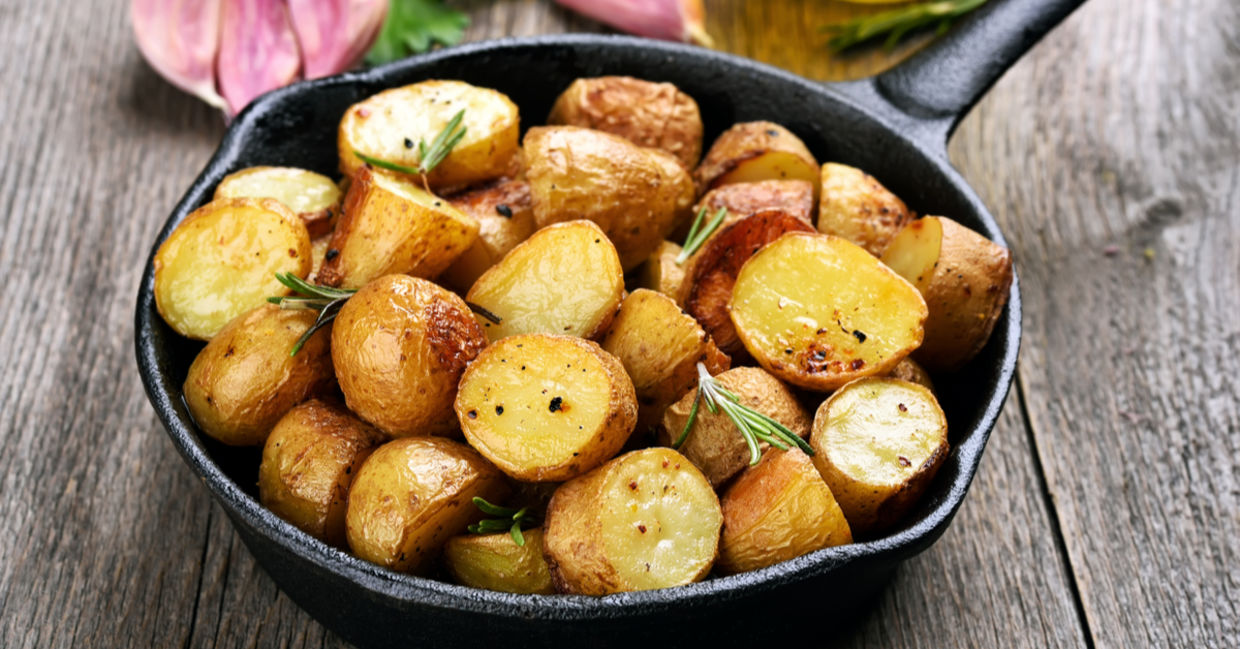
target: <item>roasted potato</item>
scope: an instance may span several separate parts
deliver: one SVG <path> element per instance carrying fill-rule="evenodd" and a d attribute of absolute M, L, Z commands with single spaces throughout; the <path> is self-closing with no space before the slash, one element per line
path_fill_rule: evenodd
<path fill-rule="evenodd" d="M 397 571 L 422 572 L 448 539 L 464 532 L 468 525 L 482 516 L 471 501 L 475 496 L 500 503 L 510 490 L 502 474 L 468 446 L 448 439 L 418 437 L 393 440 L 379 447 L 367 458 L 354 478 L 348 497 L 346 527 L 349 548 L 360 558 Z"/>
<path fill-rule="evenodd" d="M 449 288 L 465 293 L 484 272 L 496 264 L 510 251 L 530 236 L 535 230 L 528 185 L 524 180 L 505 179 L 488 186 L 453 197 L 450 202 L 462 212 L 475 219 L 479 225 L 478 239 L 440 276 L 440 281 Z"/>
<path fill-rule="evenodd" d="M 467 305 L 456 295 L 426 280 L 402 275 L 389 275 L 368 283 L 345 303 L 332 325 L 331 352 L 339 384 L 350 410 L 392 437 L 451 434 L 458 428 L 452 406 L 463 369 L 486 346 L 486 337 Z"/>
<path fill-rule="evenodd" d="M 814 195 L 813 184 L 803 180 L 763 180 L 752 182 L 741 182 L 722 185 L 705 193 L 694 207 L 695 211 L 705 208 L 710 215 L 722 208 L 727 208 L 730 220 L 734 221 L 764 210 L 777 209 L 812 224 L 813 220 Z M 730 224 L 726 219 L 724 225 Z"/>
<path fill-rule="evenodd" d="M 342 195 L 340 188 L 329 177 L 300 168 L 259 166 L 240 170 L 225 177 L 216 188 L 213 198 L 268 198 L 277 200 L 299 216 L 307 228 L 309 236 L 313 239 L 330 233 L 339 214 Z"/>
<path fill-rule="evenodd" d="M 817 227 L 820 232 L 842 237 L 862 247 L 875 256 L 880 256 L 890 241 L 913 216 L 902 201 L 871 176 L 856 168 L 836 163 L 825 163 L 821 169 L 821 189 Z"/>
<path fill-rule="evenodd" d="M 930 216 L 908 224 L 889 245 L 883 256 L 884 263 L 915 285 L 923 296 L 929 310 L 924 342 L 915 353 L 915 358 L 929 369 L 936 371 L 957 369 L 970 360 L 984 347 L 1005 306 L 1013 277 L 1011 256 L 1008 250 L 950 219 Z"/>
<path fill-rule="evenodd" d="M 928 372 L 920 365 L 910 357 L 906 357 L 897 364 L 891 371 L 885 375 L 889 378 L 900 379 L 921 385 L 934 392 L 934 387 L 933 382 Z"/>
<path fill-rule="evenodd" d="M 448 540 L 443 549 L 443 563 L 455 581 L 466 586 L 504 592 L 532 594 L 553 594 L 554 590 L 548 568 L 543 555 L 543 534 L 541 528 L 523 530 L 524 545 L 518 546 L 509 533 L 477 535 L 472 534 L 457 536 Z"/>
<path fill-rule="evenodd" d="M 349 108 L 341 121 L 338 134 L 338 148 L 341 170 L 346 176 L 355 176 L 365 165 L 355 152 L 400 165 L 414 167 L 420 162 L 419 143 L 424 142 L 429 145 L 459 111 L 465 110 L 462 124 L 466 129 L 465 135 L 442 161 L 426 177 L 433 190 L 460 187 L 508 175 L 519 149 L 519 119 L 517 106 L 502 93 L 456 81 L 431 80 L 380 92 Z"/>
<path fill-rule="evenodd" d="M 477 317 L 492 342 L 511 335 L 530 333 L 550 333 L 593 338 L 605 331 L 622 299 L 624 288 L 623 271 L 616 250 L 600 228 L 590 221 L 574 221 L 545 227 L 514 248 L 497 264 L 485 272 L 469 291 L 467 300 L 482 307 L 500 319 L 496 322 L 483 315 Z"/>
<path fill-rule="evenodd" d="M 337 287 L 358 288 L 381 275 L 399 273 L 428 278 L 437 276 L 474 244 L 479 232 L 479 223 L 442 199 L 424 190 L 418 182 L 396 174 L 366 168 L 356 171 L 345 200 L 344 213 L 333 232 L 326 260 L 319 272 L 319 283 Z"/>
<path fill-rule="evenodd" d="M 675 156 L 687 170 L 697 165 L 702 149 L 703 125 L 696 101 L 670 83 L 659 83 L 622 76 L 578 78 L 557 99 L 547 120 L 547 125 L 566 125 L 590 128 L 620 136 L 641 146 L 660 149 Z"/>
<path fill-rule="evenodd" d="M 634 429 L 638 408 L 633 385 L 620 362 L 593 342 L 574 337 L 534 334 L 506 337 L 482 351 L 463 374 L 455 403 L 455 412 L 468 442 L 509 476 L 528 482 L 556 482 L 575 477 L 605 462 L 618 452 Z"/>
<path fill-rule="evenodd" d="M 637 285 L 666 295 L 674 300 L 678 298 L 681 284 L 684 277 L 685 267 L 675 262 L 682 250 L 681 246 L 671 241 L 664 240 L 650 256 L 642 267 L 638 276 Z"/>
<path fill-rule="evenodd" d="M 649 448 L 628 453 L 559 487 L 551 501 L 544 526 L 544 551 L 555 586 L 561 592 L 594 595 L 669 587 L 698 581 L 708 574 L 717 554 L 722 516 L 717 498 L 707 479 L 687 459 L 669 448 Z"/>
<path fill-rule="evenodd" d="M 562 221 L 587 219 L 599 224 L 615 246 L 625 271 L 631 270 L 644 261 L 676 226 L 680 220 L 687 219 L 694 193 L 692 180 L 676 159 L 663 151 L 638 146 L 618 136 L 579 127 L 532 127 L 524 138 L 524 152 L 535 220 L 539 227 Z"/>
<path fill-rule="evenodd" d="M 750 463 L 750 453 L 742 435 L 724 412 L 712 413 L 706 407 L 699 407 L 694 424 L 678 450 L 698 467 L 714 487 L 718 488 L 744 469 Z M 760 368 L 750 367 L 735 367 L 714 377 L 720 385 L 739 397 L 740 403 L 774 419 L 802 438 L 809 438 L 812 419 L 793 393 L 778 379 Z M 664 411 L 658 438 L 660 444 L 671 447 L 680 436 L 688 421 L 696 394 L 693 389 Z M 761 441 L 760 448 L 764 450 L 768 445 Z"/>
<path fill-rule="evenodd" d="M 852 535 L 848 522 L 827 485 L 807 455 L 798 448 L 787 450 L 769 449 L 758 464 L 745 470 L 727 489 L 720 498 L 723 517 L 723 529 L 720 541 L 720 554 L 716 567 L 721 574 L 733 574 L 762 568 L 824 548 L 851 543 Z"/>
<path fill-rule="evenodd" d="M 350 485 L 361 464 L 385 438 L 381 433 L 342 409 L 317 400 L 311 400 L 294 407 L 279 420 L 266 440 L 259 469 L 259 493 L 262 504 L 276 514 L 309 534 L 334 546 L 344 547 L 346 543 L 345 520 L 347 497 Z"/>
<path fill-rule="evenodd" d="M 887 530 L 908 512 L 921 496 L 946 457 L 948 450 L 946 417 L 932 393 L 923 386 L 896 379 L 873 377 L 859 380 L 844 386 L 821 405 L 815 416 L 810 443 L 815 452 L 813 462 L 830 488 L 855 534 L 870 535 Z"/>
<path fill-rule="evenodd" d="M 632 380 L 638 403 L 638 427 L 645 431 L 658 423 L 667 407 L 697 383 L 696 363 L 702 362 L 712 375 L 726 370 L 730 365 L 729 357 L 721 352 L 693 318 L 681 310 L 670 297 L 645 289 L 637 289 L 623 301 L 618 314 L 602 344 L 603 349 L 618 358 Z"/>
<path fill-rule="evenodd" d="M 331 235 L 329 234 L 316 238 L 311 241 L 311 251 L 312 267 L 310 272 L 305 279 L 311 283 L 318 283 L 318 275 L 326 259 L 327 252 L 330 248 Z"/>
<path fill-rule="evenodd" d="M 927 307 L 915 288 L 860 247 L 836 236 L 793 232 L 782 237 L 758 251 L 744 264 L 736 280 L 729 306 L 732 321 L 747 350 L 764 368 L 791 384 L 815 391 L 831 391 L 856 378 L 887 373 L 921 343 Z"/>
<path fill-rule="evenodd" d="M 698 191 L 703 192 L 726 184 L 770 180 L 801 180 L 811 182 L 816 196 L 819 177 L 819 165 L 802 141 L 784 127 L 771 122 L 756 121 L 735 124 L 716 139 L 695 172 Z"/>
<path fill-rule="evenodd" d="M 193 211 L 159 247 L 154 259 L 154 296 L 159 313 L 171 328 L 183 336 L 208 341 L 233 319 L 265 303 L 266 297 L 289 295 L 289 290 L 275 278 L 275 274 L 287 272 L 304 278 L 312 268 L 310 238 L 303 222 L 283 204 L 271 199 L 220 199 Z"/>
<path fill-rule="evenodd" d="M 313 325 L 316 317 L 313 312 L 302 310 L 283 310 L 267 303 L 236 318 L 223 329 L 202 349 L 189 368 L 183 388 L 186 403 L 195 422 L 203 432 L 221 442 L 235 446 L 262 445 L 274 426 L 290 409 L 310 396 L 325 392 L 332 386 L 333 375 L 327 331 L 315 332 L 296 355 L 290 356 L 290 352 L 299 338 Z"/>

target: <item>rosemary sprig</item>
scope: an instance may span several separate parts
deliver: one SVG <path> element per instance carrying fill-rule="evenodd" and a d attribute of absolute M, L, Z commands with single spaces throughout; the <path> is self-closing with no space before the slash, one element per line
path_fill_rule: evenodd
<path fill-rule="evenodd" d="M 528 507 L 517 509 L 499 506 L 493 504 L 480 497 L 475 497 L 471 500 L 475 506 L 484 513 L 495 518 L 483 519 L 477 523 L 468 526 L 468 531 L 475 534 L 487 534 L 508 531 L 515 543 L 519 546 L 524 546 L 525 541 L 522 532 L 522 528 L 535 526 L 537 521 L 528 511 Z"/>
<path fill-rule="evenodd" d="M 764 442 L 782 450 L 788 450 L 793 444 L 811 456 L 815 453 L 809 444 L 779 422 L 766 415 L 740 403 L 739 397 L 725 388 L 710 375 L 703 363 L 698 362 L 697 367 L 699 381 L 694 401 L 684 428 L 673 444 L 673 448 L 678 448 L 684 443 L 696 420 L 700 403 L 704 402 L 712 414 L 722 411 L 732 422 L 744 439 L 750 452 L 750 465 L 757 464 L 761 456 L 759 443 Z"/>
<path fill-rule="evenodd" d="M 354 154 L 363 161 L 372 166 L 413 175 L 425 176 L 441 163 L 466 134 L 467 128 L 462 123 L 465 111 L 461 109 L 453 117 L 428 145 L 424 139 L 418 142 L 419 161 L 416 167 L 412 167 L 379 159 L 354 150 Z"/>
<path fill-rule="evenodd" d="M 878 13 L 823 27 L 823 31 L 833 34 L 828 43 L 828 47 L 835 52 L 850 48 L 861 43 L 883 35 L 887 36 L 883 46 L 891 50 L 907 33 L 934 25 L 939 36 L 950 27 L 954 19 L 970 12 L 985 4 L 986 0 L 938 0 L 931 2 L 923 2 Z"/>
<path fill-rule="evenodd" d="M 291 273 L 276 273 L 276 279 L 299 295 L 293 296 L 282 296 L 268 297 L 267 302 L 278 305 L 282 309 L 301 309 L 318 311 L 318 316 L 314 324 L 300 336 L 290 352 L 290 356 L 295 356 L 314 333 L 334 320 L 343 304 L 355 293 L 357 289 L 343 289 L 311 284 Z"/>
<path fill-rule="evenodd" d="M 721 207 L 715 214 L 707 225 L 703 229 L 702 224 L 708 210 L 704 205 L 698 212 L 694 219 L 682 250 L 675 260 L 676 265 L 683 265 L 721 225 L 728 213 L 727 209 Z"/>

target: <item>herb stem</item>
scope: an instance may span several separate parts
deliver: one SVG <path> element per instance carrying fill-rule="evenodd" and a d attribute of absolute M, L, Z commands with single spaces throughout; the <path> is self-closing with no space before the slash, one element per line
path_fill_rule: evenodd
<path fill-rule="evenodd" d="M 727 216 L 728 212 L 726 208 L 720 208 L 704 228 L 702 226 L 707 210 L 704 205 L 698 212 L 694 219 L 682 250 L 675 259 L 676 265 L 683 265 L 710 237 L 719 227 Z"/>

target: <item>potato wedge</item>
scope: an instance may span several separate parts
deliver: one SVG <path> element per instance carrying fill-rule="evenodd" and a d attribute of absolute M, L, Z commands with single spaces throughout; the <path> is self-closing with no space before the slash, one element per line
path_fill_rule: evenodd
<path fill-rule="evenodd" d="M 722 517 L 716 495 L 705 477 L 684 457 L 669 448 L 649 448 L 628 453 L 561 486 L 552 498 L 544 527 L 544 551 L 556 589 L 561 592 L 594 595 L 669 587 L 698 581 L 708 574 L 717 554 Z"/>
<path fill-rule="evenodd" d="M 671 155 L 659 150 L 640 147 L 618 136 L 579 127 L 532 127 L 524 138 L 524 150 L 535 221 L 539 227 L 563 221 L 586 219 L 598 224 L 615 246 L 625 271 L 631 270 L 644 261 L 676 226 L 680 220 L 687 219 L 694 192 L 690 176 Z"/>
<path fill-rule="evenodd" d="M 311 283 L 318 283 L 318 275 L 321 270 L 322 266 L 326 261 L 326 252 L 330 249 L 331 233 L 317 238 L 311 241 L 311 251 L 312 267 L 310 272 L 305 279 Z"/>
<path fill-rule="evenodd" d="M 854 379 L 888 372 L 921 343 L 927 307 L 915 288 L 860 247 L 836 236 L 793 232 L 760 249 L 743 266 L 737 278 L 729 305 L 732 321 L 747 350 L 764 368 L 791 384 L 815 391 L 831 391 Z"/>
<path fill-rule="evenodd" d="M 712 413 L 707 409 L 700 407 L 693 426 L 678 450 L 700 469 L 714 487 L 718 488 L 747 467 L 750 461 L 750 453 L 743 437 L 724 412 Z M 740 403 L 774 419 L 802 438 L 809 438 L 812 418 L 789 388 L 765 370 L 754 367 L 736 367 L 715 376 L 719 384 L 740 398 Z M 664 411 L 658 436 L 658 444 L 672 446 L 684 431 L 697 391 L 690 391 Z M 760 449 L 765 450 L 768 445 L 760 441 Z"/>
<path fill-rule="evenodd" d="M 307 228 L 310 237 L 314 239 L 330 233 L 339 214 L 343 194 L 338 186 L 328 177 L 304 169 L 284 167 L 258 166 L 244 169 L 225 176 L 215 190 L 214 198 L 269 198 L 279 201 L 299 216 Z"/>
<path fill-rule="evenodd" d="M 479 229 L 478 222 L 454 207 L 447 201 L 425 191 L 420 184 L 399 175 L 366 168 L 357 171 L 345 199 L 344 214 L 334 230 L 326 260 L 319 273 L 320 282 L 329 286 L 359 288 L 375 278 L 394 273 L 430 278 L 437 276 L 475 243 Z"/>
<path fill-rule="evenodd" d="M 875 256 L 880 256 L 890 241 L 911 218 L 912 214 L 902 201 L 871 176 L 856 168 L 836 163 L 825 163 L 821 169 L 821 189 L 817 227 L 820 232 L 842 237 L 862 247 Z"/>
<path fill-rule="evenodd" d="M 923 345 L 914 353 L 917 360 L 932 371 L 953 371 L 973 358 L 985 345 L 1005 306 L 1014 276 L 1010 251 L 948 218 L 928 216 L 910 223 L 894 239 L 883 256 L 883 261 L 919 289 L 929 309 Z"/>
<path fill-rule="evenodd" d="M 638 403 L 638 428 L 645 431 L 659 423 L 666 408 L 684 393 L 696 385 L 697 377 L 696 363 L 702 362 L 713 375 L 730 368 L 730 358 L 721 352 L 693 318 L 681 310 L 670 297 L 645 289 L 638 289 L 624 299 L 616 318 L 602 343 L 603 349 L 618 358 L 632 380 Z"/>
<path fill-rule="evenodd" d="M 906 357 L 897 364 L 891 371 L 885 375 L 889 378 L 900 379 L 921 385 L 934 392 L 934 387 L 933 382 L 928 372 L 920 365 L 910 357 Z"/>
<path fill-rule="evenodd" d="M 947 420 L 934 395 L 923 386 L 896 379 L 872 377 L 858 380 L 843 387 L 822 404 L 815 415 L 810 443 L 815 452 L 813 462 L 830 488 L 855 534 L 863 536 L 885 531 L 900 520 L 916 503 L 945 459 L 948 451 Z"/>
<path fill-rule="evenodd" d="M 467 365 L 486 346 L 486 337 L 467 305 L 456 295 L 426 280 L 402 275 L 389 275 L 368 283 L 347 301 L 332 324 L 331 354 L 341 389 L 350 410 L 392 437 L 453 434 L 458 426 L 452 408 L 459 380 Z"/>
<path fill-rule="evenodd" d="M 466 129 L 465 135 L 441 163 L 426 178 L 433 189 L 460 187 L 501 177 L 508 174 L 519 149 L 519 122 L 518 109 L 507 96 L 494 90 L 476 87 L 459 81 L 430 80 L 380 92 L 349 108 L 341 120 L 338 135 L 338 148 L 341 170 L 347 176 L 355 176 L 365 165 L 353 152 L 357 152 L 392 163 L 413 167 L 420 161 L 419 143 L 424 141 L 429 145 L 459 110 L 465 110 L 462 124 Z"/>
<path fill-rule="evenodd" d="M 681 252 L 681 246 L 671 241 L 664 240 L 650 256 L 641 269 L 638 276 L 637 285 L 666 295 L 674 300 L 678 298 L 681 284 L 684 278 L 685 266 L 676 263 L 676 259 Z"/>
<path fill-rule="evenodd" d="M 478 319 L 491 342 L 512 335 L 531 333 L 548 333 L 593 338 L 604 332 L 614 316 L 623 296 L 624 284 L 623 272 L 617 252 L 601 229 L 592 222 L 583 220 L 551 225 L 540 230 L 510 251 L 501 261 L 483 274 L 469 291 L 467 300 L 484 308 L 501 319 L 497 323 L 479 314 Z"/>
<path fill-rule="evenodd" d="M 536 528 L 523 531 L 524 546 L 518 546 L 509 533 L 477 535 L 471 534 L 452 537 L 444 546 L 443 563 L 454 580 L 463 585 L 495 591 L 532 594 L 551 594 L 555 593 L 543 552 L 543 534 L 541 529 Z"/>
<path fill-rule="evenodd" d="M 726 184 L 772 180 L 802 180 L 812 183 L 816 197 L 819 177 L 819 166 L 813 155 L 799 138 L 782 126 L 765 120 L 735 124 L 716 139 L 695 172 L 695 179 L 700 193 Z"/>
<path fill-rule="evenodd" d="M 582 474 L 610 459 L 624 444 L 636 424 L 637 406 L 633 385 L 620 362 L 593 342 L 574 337 L 535 334 L 506 337 L 487 348 L 471 363 L 461 379 L 454 409 L 468 443 L 508 475 L 527 482 L 559 482 Z"/>
<path fill-rule="evenodd" d="M 195 422 L 204 433 L 225 444 L 235 446 L 261 446 L 274 426 L 290 409 L 310 396 L 325 392 L 334 384 L 328 334 L 325 330 L 315 333 L 294 357 L 289 354 L 297 340 L 313 325 L 316 315 L 308 311 L 283 310 L 274 305 L 266 304 L 236 318 L 220 331 L 199 353 L 189 368 L 183 388 L 186 403 Z"/>
<path fill-rule="evenodd" d="M 159 247 L 154 259 L 154 295 L 158 312 L 174 331 L 189 338 L 209 340 L 233 319 L 265 303 L 267 296 L 287 296 L 290 291 L 275 278 L 275 274 L 287 272 L 304 278 L 312 268 L 310 239 L 305 224 L 286 207 L 273 199 L 220 199 L 193 211 Z"/>
<path fill-rule="evenodd" d="M 348 545 L 358 557 L 396 571 L 421 573 L 440 552 L 446 540 L 464 532 L 468 524 L 482 517 L 470 500 L 479 497 L 500 503 L 510 490 L 503 475 L 465 444 L 446 439 L 418 437 L 394 440 L 379 447 L 365 461 L 353 481 L 348 498 L 346 525 Z"/>
<path fill-rule="evenodd" d="M 676 157 L 686 169 L 692 169 L 697 165 L 702 149 L 703 126 L 697 102 L 670 83 L 659 83 L 623 76 L 578 78 L 558 97 L 547 120 L 547 124 L 585 127 L 617 135 L 641 146 L 660 149 Z"/>
<path fill-rule="evenodd" d="M 439 279 L 445 286 L 462 293 L 466 292 L 484 272 L 496 264 L 510 251 L 530 236 L 535 230 L 528 185 L 525 181 L 505 179 L 485 187 L 452 197 L 451 204 L 479 223 L 479 236 L 470 247 L 448 267 Z"/>
<path fill-rule="evenodd" d="M 771 449 L 766 451 L 758 465 L 746 469 L 720 497 L 724 523 L 720 541 L 720 554 L 716 567 L 721 574 L 733 574 L 762 568 L 824 548 L 852 543 L 851 529 L 839 505 L 808 455 L 798 448 L 787 450 Z"/>
<path fill-rule="evenodd" d="M 294 407 L 279 420 L 266 440 L 259 469 L 259 493 L 262 504 L 274 513 L 309 534 L 333 546 L 344 547 L 346 543 L 345 520 L 347 497 L 353 478 L 363 462 L 385 438 L 381 433 L 342 409 L 317 400 L 311 400 Z"/>

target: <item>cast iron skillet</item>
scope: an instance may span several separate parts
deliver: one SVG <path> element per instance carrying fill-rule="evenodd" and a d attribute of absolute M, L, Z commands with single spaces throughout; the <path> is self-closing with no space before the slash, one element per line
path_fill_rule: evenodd
<path fill-rule="evenodd" d="M 227 512 L 250 551 L 289 596 L 331 630 L 363 647 L 542 645 L 565 641 L 600 646 L 697 643 L 713 638 L 736 641 L 820 628 L 832 615 L 838 619 L 870 601 L 902 561 L 928 548 L 945 530 L 963 498 L 1012 381 L 1019 341 L 1020 298 L 1016 282 L 991 340 L 977 359 L 956 375 L 936 377 L 951 432 L 952 451 L 922 503 L 902 528 L 883 538 L 820 551 L 766 569 L 677 588 L 603 597 L 510 595 L 390 572 L 320 543 L 268 512 L 256 501 L 257 450 L 229 449 L 198 433 L 182 401 L 181 384 L 200 345 L 179 337 L 166 326 L 154 307 L 152 266 L 149 259 L 138 295 L 135 332 L 138 364 L 149 398 L 179 451 Z M 920 213 L 947 215 L 1001 243 L 1005 241 L 990 213 L 946 159 L 946 140 L 962 116 L 1014 60 L 1084 0 L 993 0 L 949 34 L 902 65 L 876 78 L 824 86 L 752 61 L 704 49 L 618 36 L 578 35 L 488 41 L 444 50 L 366 71 L 297 84 L 260 97 L 234 121 L 211 161 L 176 207 L 155 242 L 151 253 L 188 214 L 208 201 L 218 181 L 228 173 L 250 165 L 291 165 L 336 174 L 336 126 L 346 107 L 382 89 L 431 78 L 458 79 L 507 93 L 519 106 L 526 125 L 539 123 L 560 91 L 577 77 L 619 74 L 672 82 L 699 101 L 708 142 L 737 121 L 768 119 L 789 127 L 822 160 L 840 161 L 868 171 Z M 809 624 L 793 624 L 793 615 L 803 615 Z"/>

